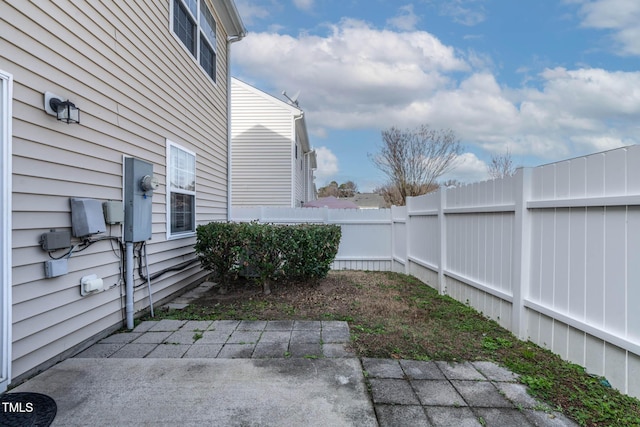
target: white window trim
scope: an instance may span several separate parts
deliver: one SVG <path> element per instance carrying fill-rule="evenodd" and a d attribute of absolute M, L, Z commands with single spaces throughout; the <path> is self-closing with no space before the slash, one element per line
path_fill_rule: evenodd
<path fill-rule="evenodd" d="M 166 186 L 166 240 L 173 240 L 191 237 L 196 235 L 196 219 L 197 213 L 196 209 L 197 205 L 197 166 L 194 172 L 194 178 L 196 191 L 181 190 L 177 192 L 185 194 L 189 194 L 194 196 L 194 231 L 175 233 L 171 233 L 171 182 L 170 175 L 171 171 L 170 156 L 171 147 L 177 148 L 193 156 L 197 165 L 197 158 L 196 153 L 168 139 L 166 141 Z"/>
<path fill-rule="evenodd" d="M 0 243 L 0 306 L 1 312 L 0 319 L 0 392 L 4 392 L 11 381 L 12 305 L 11 295 L 12 275 L 12 260 L 11 256 L 12 248 L 11 232 L 12 226 L 11 218 L 12 214 L 12 166 L 12 93 L 13 79 L 12 75 L 0 70 L 0 161 L 2 161 L 2 173 L 0 180 L 0 229 L 4 237 Z"/>
<path fill-rule="evenodd" d="M 193 55 L 178 36 L 174 30 L 174 2 L 179 0 L 169 0 L 169 20 L 170 32 L 175 39 L 197 66 L 200 71 L 217 87 L 217 79 L 210 76 L 200 64 L 200 39 L 202 31 L 200 24 L 200 0 L 197 1 L 198 7 L 198 15 L 196 21 L 196 27 L 197 37 L 195 42 L 197 54 L 195 57 Z M 213 44 L 209 39 L 209 45 L 213 46 L 213 50 L 216 57 L 215 72 L 216 74 L 218 69 L 217 32 L 218 25 L 216 21 L 216 39 Z M 212 8 L 209 5 L 209 10 L 214 18 L 215 20 L 215 15 Z M 191 12 L 188 6 L 183 4 L 190 14 Z"/>

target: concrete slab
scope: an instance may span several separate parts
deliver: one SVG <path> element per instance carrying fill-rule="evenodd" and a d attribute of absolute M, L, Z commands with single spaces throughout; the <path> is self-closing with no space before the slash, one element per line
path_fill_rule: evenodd
<path fill-rule="evenodd" d="M 131 343 L 136 344 L 160 344 L 171 335 L 175 332 L 170 331 L 156 332 L 149 331 L 142 334 Z"/>
<path fill-rule="evenodd" d="M 268 342 L 262 341 L 257 344 L 253 352 L 252 357 L 255 358 L 283 358 L 287 354 L 288 348 L 288 344 L 285 342 Z"/>
<path fill-rule="evenodd" d="M 213 322 L 211 321 L 187 321 L 187 323 L 181 327 L 182 330 L 195 331 L 205 331 L 209 329 Z"/>
<path fill-rule="evenodd" d="M 471 362 L 474 367 L 479 371 L 488 379 L 492 381 L 501 382 L 513 382 L 518 380 L 519 375 L 515 374 L 509 370 L 498 365 L 492 362 L 484 361 L 477 361 L 475 362 Z"/>
<path fill-rule="evenodd" d="M 322 350 L 322 346 L 318 343 L 290 343 L 289 348 L 289 352 L 291 357 L 307 358 L 322 357 L 323 353 Z"/>
<path fill-rule="evenodd" d="M 534 426 L 561 427 L 578 427 L 578 424 L 569 419 L 561 413 L 555 412 L 536 411 L 527 409 L 523 410 L 523 412 L 526 417 L 531 421 Z"/>
<path fill-rule="evenodd" d="M 290 425 L 319 426 L 377 426 L 376 417 L 366 389 L 359 361 L 355 359 L 322 359 L 318 360 L 292 359 L 81 359 L 76 358 L 65 360 L 11 391 L 44 393 L 55 400 L 59 410 L 52 426 L 74 426 L 81 425 L 104 426 L 179 425 L 184 427 L 208 425 L 234 426 L 247 425 L 274 426 Z"/>
<path fill-rule="evenodd" d="M 475 368 L 470 362 L 454 363 L 438 361 L 436 363 L 445 376 L 447 378 L 451 380 L 485 380 L 486 378 L 479 372 Z"/>
<path fill-rule="evenodd" d="M 227 330 L 210 330 L 202 333 L 202 337 L 194 343 L 197 344 L 224 344 L 229 338 L 232 332 L 233 331 Z"/>
<path fill-rule="evenodd" d="M 495 385 L 499 391 L 517 407 L 520 408 L 525 408 L 529 409 L 534 408 L 538 409 L 543 408 L 546 410 L 550 410 L 549 406 L 540 402 L 529 394 L 525 385 L 517 383 L 496 383 Z"/>
<path fill-rule="evenodd" d="M 158 346 L 145 357 L 150 358 L 181 358 L 186 352 L 189 349 L 190 345 L 174 344 L 163 344 Z"/>
<path fill-rule="evenodd" d="M 142 333 L 136 333 L 132 332 L 130 333 L 116 333 L 109 336 L 105 338 L 100 341 L 101 344 L 124 343 L 124 344 L 129 343 L 133 341 L 142 335 Z"/>
<path fill-rule="evenodd" d="M 523 413 L 516 409 L 498 408 L 477 408 L 476 413 L 487 426 L 526 426 L 531 425 Z"/>
<path fill-rule="evenodd" d="M 412 380 L 411 383 L 423 405 L 444 406 L 458 406 L 468 406 L 462 397 L 456 390 L 449 381 L 443 380 Z"/>
<path fill-rule="evenodd" d="M 82 358 L 105 358 L 110 357 L 120 349 L 126 345 L 123 343 L 119 343 L 105 344 L 99 343 L 92 346 L 73 357 Z"/>
<path fill-rule="evenodd" d="M 321 330 L 313 330 L 309 329 L 305 330 L 296 330 L 294 329 L 291 334 L 290 341 L 292 343 L 316 343 L 320 342 L 321 336 Z"/>
<path fill-rule="evenodd" d="M 257 331 L 235 330 L 228 339 L 226 343 L 245 344 L 253 344 L 257 343 L 260 338 L 261 332 Z"/>
<path fill-rule="evenodd" d="M 348 328 L 323 328 L 321 333 L 322 341 L 325 343 L 348 342 L 350 339 L 350 333 Z"/>
<path fill-rule="evenodd" d="M 263 332 L 260 338 L 260 343 L 274 343 L 276 342 L 288 344 L 290 340 L 291 335 L 291 331 L 272 331 L 268 330 Z"/>
<path fill-rule="evenodd" d="M 303 330 L 308 329 L 317 330 L 321 330 L 322 326 L 322 322 L 320 321 L 316 321 L 296 320 L 295 322 L 294 320 L 294 325 L 293 329 L 296 330 Z"/>
<path fill-rule="evenodd" d="M 459 427 L 484 427 L 473 413 L 470 408 L 464 407 L 447 407 L 431 406 L 429 407 L 425 407 L 425 411 L 435 427 L 450 427 L 454 426 Z M 520 424 L 516 427 L 522 427 Z M 499 427 L 503 425 L 495 425 Z"/>
<path fill-rule="evenodd" d="M 335 343 L 329 344 L 323 344 L 322 348 L 323 356 L 332 358 L 351 357 L 355 357 L 354 352 L 350 349 L 349 349 L 347 344 Z"/>
<path fill-rule="evenodd" d="M 203 344 L 201 345 L 194 345 L 189 348 L 183 357 L 186 358 L 216 358 L 220 352 L 224 344 Z"/>
<path fill-rule="evenodd" d="M 242 321 L 241 321 L 237 328 L 238 330 L 245 331 L 262 331 L 265 329 L 267 321 L 254 321 L 244 320 Z"/>
<path fill-rule="evenodd" d="M 446 379 L 444 375 L 440 370 L 435 362 L 431 361 L 400 360 L 399 362 L 406 376 L 411 379 L 445 380 Z"/>
<path fill-rule="evenodd" d="M 502 396 L 496 387 L 492 383 L 485 381 L 470 381 L 452 380 L 451 382 L 458 392 L 462 396 L 469 406 L 480 407 L 514 408 L 513 404 Z"/>
<path fill-rule="evenodd" d="M 395 379 L 377 379 L 373 378 L 368 380 L 371 386 L 371 390 L 373 402 L 377 404 L 414 405 L 419 405 L 420 403 L 409 383 L 403 380 Z"/>
<path fill-rule="evenodd" d="M 399 364 L 398 361 L 390 359 L 362 358 L 363 367 L 371 378 L 392 378 L 399 379 L 404 378 L 404 373 Z"/>
<path fill-rule="evenodd" d="M 265 329 L 267 331 L 289 331 L 293 329 L 294 321 L 292 320 L 280 320 L 278 321 L 269 321 L 266 326 Z"/>
<path fill-rule="evenodd" d="M 174 331 L 178 329 L 188 321 L 184 320 L 162 319 L 149 329 L 149 331 Z"/>
<path fill-rule="evenodd" d="M 431 427 L 432 425 L 429 421 L 422 406 L 396 405 L 375 405 L 375 409 L 380 427 Z"/>
<path fill-rule="evenodd" d="M 251 358 L 254 350 L 255 346 L 254 344 L 237 344 L 225 344 L 222 348 L 218 355 L 218 358 Z"/>
<path fill-rule="evenodd" d="M 140 344 L 130 343 L 132 344 L 127 344 L 110 356 L 112 358 L 143 358 L 152 351 L 158 346 L 158 344 L 146 343 Z"/>
<path fill-rule="evenodd" d="M 188 345 L 192 344 L 198 340 L 202 338 L 203 332 L 199 332 L 188 330 L 181 329 L 181 330 L 175 332 L 170 334 L 163 342 L 173 344 L 183 344 Z"/>

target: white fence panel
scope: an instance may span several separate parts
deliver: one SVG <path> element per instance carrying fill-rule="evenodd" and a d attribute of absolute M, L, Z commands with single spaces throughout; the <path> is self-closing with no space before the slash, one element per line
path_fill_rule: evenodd
<path fill-rule="evenodd" d="M 406 230 L 407 210 L 406 206 L 398 207 L 393 205 L 391 209 L 392 225 L 392 230 L 391 253 L 393 260 L 392 270 L 398 272 L 405 272 L 407 261 L 407 234 Z"/>
<path fill-rule="evenodd" d="M 300 223 L 317 223 L 336 224 L 341 227 L 342 235 L 340 246 L 335 260 L 332 265 L 333 269 L 392 270 L 391 232 L 391 209 L 367 210 L 314 208 L 258 207 L 233 207 L 232 212 L 233 221 L 256 221 L 267 223 L 295 224 Z"/>

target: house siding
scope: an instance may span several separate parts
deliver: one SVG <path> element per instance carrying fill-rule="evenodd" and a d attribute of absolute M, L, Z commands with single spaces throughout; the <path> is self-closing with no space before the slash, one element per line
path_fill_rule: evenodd
<path fill-rule="evenodd" d="M 0 68 L 14 75 L 13 105 L 12 272 L 13 319 L 12 370 L 14 379 L 101 332 L 122 323 L 124 284 L 120 278 L 119 249 L 113 251 L 109 241 L 102 241 L 70 256 L 67 275 L 45 279 L 43 264 L 49 258 L 39 245 L 40 236 L 51 229 L 68 230 L 71 226 L 69 197 L 82 197 L 122 201 L 123 156 L 133 156 L 152 163 L 154 173 L 161 184 L 152 197 L 152 237 L 147 246 L 150 274 L 193 258 L 194 237 L 166 240 L 166 139 L 172 140 L 197 154 L 196 224 L 227 219 L 227 84 L 226 31 L 211 4 L 217 22 L 217 84 L 213 83 L 170 30 L 170 1 L 107 2 L 29 2 L 18 0 L 0 2 Z M 152 283 L 154 301 L 158 301 L 203 278 L 205 273 L 195 264 L 185 270 L 167 273 Z M 81 125 L 65 125 L 43 111 L 43 94 L 47 90 L 69 99 L 81 109 Z M 79 296 L 80 277 L 96 273 L 111 290 L 85 297 Z M 136 313 L 149 306 L 146 286 L 136 287 L 134 296 Z M 107 225 L 106 235 L 121 236 L 121 227 Z"/>
<path fill-rule="evenodd" d="M 291 110 L 285 107 L 280 107 L 264 97 L 256 94 L 234 79 L 232 83 L 232 106 L 231 110 L 232 132 L 232 204 L 239 206 L 291 206 L 293 197 L 292 170 L 292 157 L 294 153 L 294 140 L 293 114 Z"/>

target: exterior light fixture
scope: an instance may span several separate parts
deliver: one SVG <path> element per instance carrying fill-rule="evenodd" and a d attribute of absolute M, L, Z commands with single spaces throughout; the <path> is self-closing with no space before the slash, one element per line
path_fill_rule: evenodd
<path fill-rule="evenodd" d="M 61 97 L 49 92 L 45 92 L 44 97 L 44 109 L 48 114 L 56 116 L 57 120 L 65 122 L 68 124 L 73 123 L 80 123 L 80 109 L 71 102 L 69 100 L 63 101 Z"/>

